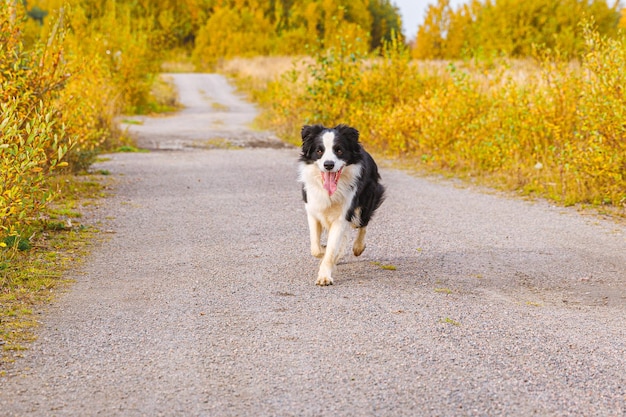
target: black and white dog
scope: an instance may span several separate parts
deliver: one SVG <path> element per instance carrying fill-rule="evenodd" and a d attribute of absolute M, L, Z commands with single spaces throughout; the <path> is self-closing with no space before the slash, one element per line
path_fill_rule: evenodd
<path fill-rule="evenodd" d="M 370 154 L 365 151 L 359 141 L 359 132 L 354 128 L 341 124 L 333 128 L 328 128 L 321 125 L 307 125 L 302 128 L 302 150 L 299 161 L 299 180 L 302 184 L 302 192 L 308 217 L 312 255 L 323 259 L 321 263 L 316 284 L 322 286 L 333 284 L 333 272 L 338 261 L 343 254 L 347 242 L 350 225 L 359 230 L 353 245 L 353 252 L 355 256 L 361 255 L 365 248 L 366 227 L 375 211 L 383 202 L 385 189 L 379 182 L 380 178 L 377 166 Z M 326 248 L 321 245 L 321 237 L 323 230 L 328 232 Z"/>

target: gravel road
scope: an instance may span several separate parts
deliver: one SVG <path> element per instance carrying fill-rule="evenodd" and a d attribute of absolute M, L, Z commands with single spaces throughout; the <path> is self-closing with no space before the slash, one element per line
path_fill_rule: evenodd
<path fill-rule="evenodd" d="M 619 416 L 626 414 L 626 226 L 544 203 L 522 201 L 441 180 L 429 180 L 391 169 L 381 170 L 389 196 L 368 229 L 368 246 L 362 257 L 347 256 L 339 266 L 333 287 L 315 286 L 318 260 L 310 256 L 306 218 L 296 178 L 297 149 L 282 146 L 271 134 L 248 129 L 256 110 L 236 95 L 221 75 L 180 74 L 173 76 L 187 108 L 176 116 L 145 119 L 143 125 L 130 125 L 140 145 L 152 149 L 149 153 L 115 154 L 94 168 L 110 170 L 117 183 L 113 194 L 98 210 L 112 232 L 72 276 L 77 281 L 45 312 L 38 339 L 0 382 L 0 416 L 21 416 Z"/>

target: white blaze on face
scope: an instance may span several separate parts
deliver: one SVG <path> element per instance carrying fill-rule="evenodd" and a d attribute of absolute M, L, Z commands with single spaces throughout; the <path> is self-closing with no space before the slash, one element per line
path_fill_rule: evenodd
<path fill-rule="evenodd" d="M 322 139 L 324 147 L 324 152 L 320 159 L 316 162 L 321 173 L 324 188 L 328 191 L 329 195 L 331 195 L 336 191 L 338 182 L 343 168 L 345 164 L 345 162 L 337 157 L 333 150 L 335 142 L 335 133 L 331 131 L 322 134 Z M 325 168 L 324 163 L 329 161 L 333 162 L 333 168 L 329 171 Z"/>
<path fill-rule="evenodd" d="M 330 131 L 322 134 L 322 139 L 324 147 L 324 153 L 317 162 L 320 171 L 327 171 L 324 166 L 324 162 L 328 161 L 332 161 L 334 164 L 334 168 L 330 171 L 334 172 L 338 171 L 342 166 L 342 162 L 333 151 L 335 140 L 335 136 L 334 132 Z"/>

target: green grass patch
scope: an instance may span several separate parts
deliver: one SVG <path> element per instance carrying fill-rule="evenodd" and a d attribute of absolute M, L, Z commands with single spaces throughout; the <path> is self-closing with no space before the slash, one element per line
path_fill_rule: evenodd
<path fill-rule="evenodd" d="M 541 307 L 542 305 L 541 303 L 532 301 L 528 301 L 527 300 L 526 305 L 533 307 Z"/>
<path fill-rule="evenodd" d="M 145 153 L 150 152 L 147 150 L 138 148 L 132 145 L 123 145 L 115 149 L 116 152 L 125 153 Z"/>
<path fill-rule="evenodd" d="M 9 236 L 1 240 L 0 257 L 0 373 L 4 373 L 8 364 L 21 357 L 22 353 L 35 338 L 35 329 L 37 325 L 36 313 L 45 305 L 53 301 L 57 289 L 70 282 L 66 275 L 66 271 L 77 266 L 89 251 L 89 245 L 97 231 L 93 226 L 81 225 L 75 220 L 83 217 L 78 207 L 96 203 L 104 194 L 104 178 L 92 175 L 70 176 L 54 176 L 52 183 L 59 191 L 57 200 L 43 212 L 40 219 L 31 223 L 25 236 Z M 66 219 L 52 219 L 61 216 Z"/>
<path fill-rule="evenodd" d="M 132 119 L 123 119 L 122 122 L 123 124 L 136 125 L 143 125 L 143 121 Z"/>
<path fill-rule="evenodd" d="M 61 208 L 59 209 L 54 209 L 50 210 L 50 214 L 51 218 L 58 218 L 59 216 L 69 218 L 78 218 L 82 217 L 82 213 L 73 210 L 69 208 Z"/>
<path fill-rule="evenodd" d="M 12 235 L 10 236 L 6 236 L 2 241 L 2 247 L 8 250 L 13 249 L 21 251 L 25 251 L 30 249 L 31 247 L 29 240 L 22 237 L 18 235 Z"/>
<path fill-rule="evenodd" d="M 227 149 L 232 150 L 241 149 L 241 147 L 233 143 L 229 140 L 225 138 L 215 137 L 217 138 L 212 138 L 202 142 L 198 142 L 193 145 L 201 148 L 216 149 Z"/>
<path fill-rule="evenodd" d="M 448 324 L 455 326 L 460 326 L 461 324 L 460 322 L 452 319 L 448 317 L 444 317 L 446 318 L 442 318 L 438 321 L 441 323 Z"/>
<path fill-rule="evenodd" d="M 373 261 L 372 264 L 377 266 L 384 270 L 394 271 L 397 270 L 397 267 L 391 264 L 384 264 L 380 262 Z"/>

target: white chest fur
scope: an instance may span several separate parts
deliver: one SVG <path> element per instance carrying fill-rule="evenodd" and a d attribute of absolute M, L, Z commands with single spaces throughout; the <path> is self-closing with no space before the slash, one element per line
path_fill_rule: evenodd
<path fill-rule="evenodd" d="M 301 163 L 299 167 L 299 181 L 303 183 L 307 196 L 307 202 L 305 206 L 308 214 L 313 216 L 321 222 L 324 228 L 328 229 L 333 222 L 345 216 L 350 207 L 353 198 L 356 192 L 356 184 L 361 174 L 362 166 L 359 164 L 348 165 L 343 170 L 337 186 L 337 190 L 331 196 L 328 191 L 324 189 L 320 170 L 316 164 L 309 164 Z"/>

